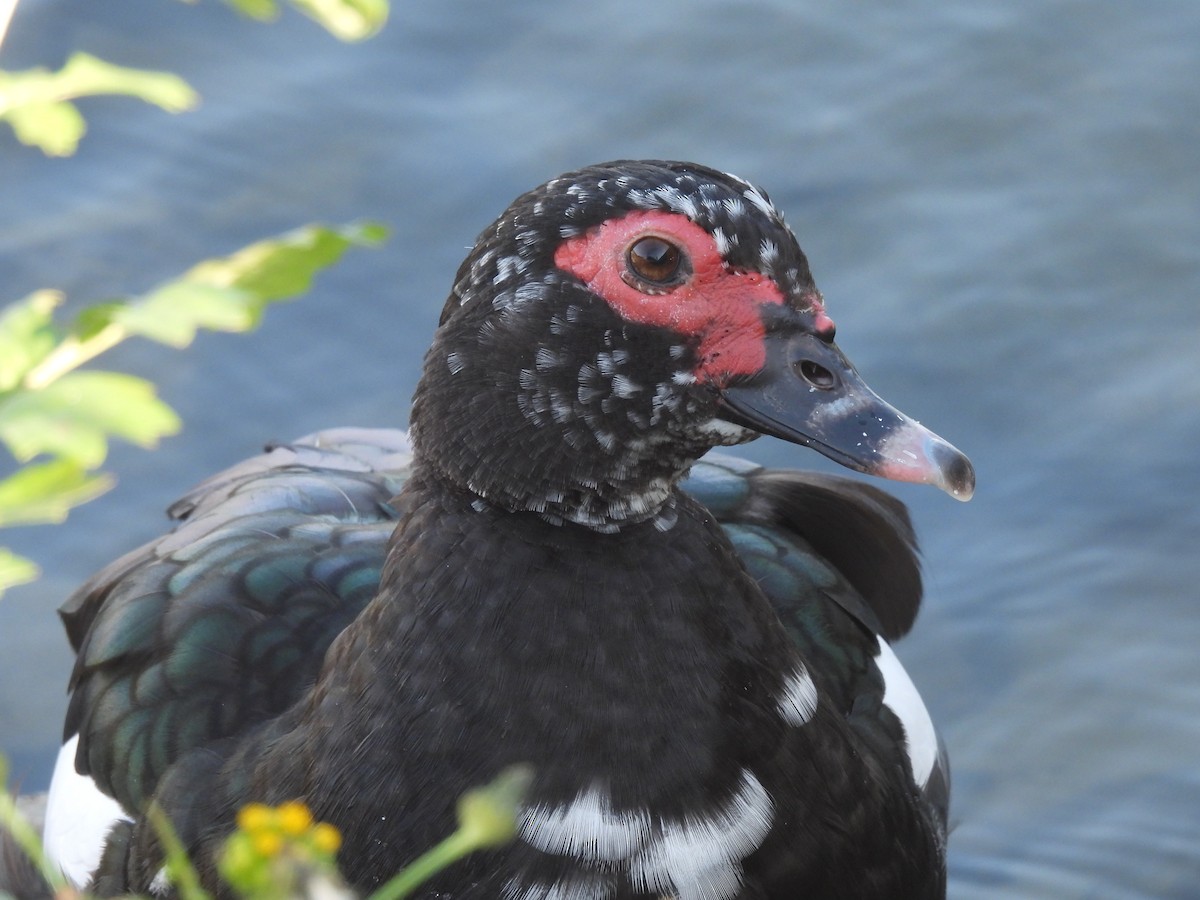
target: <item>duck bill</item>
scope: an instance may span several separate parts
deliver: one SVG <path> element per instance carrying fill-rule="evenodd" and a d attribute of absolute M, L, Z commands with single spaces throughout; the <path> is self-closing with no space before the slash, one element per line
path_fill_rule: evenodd
<path fill-rule="evenodd" d="M 744 427 L 812 448 L 848 468 L 891 480 L 935 485 L 958 500 L 968 501 L 974 493 L 975 475 L 969 459 L 948 442 L 888 404 L 870 389 L 836 345 L 809 332 L 768 333 L 766 365 L 755 375 L 719 390 L 722 418 Z"/>

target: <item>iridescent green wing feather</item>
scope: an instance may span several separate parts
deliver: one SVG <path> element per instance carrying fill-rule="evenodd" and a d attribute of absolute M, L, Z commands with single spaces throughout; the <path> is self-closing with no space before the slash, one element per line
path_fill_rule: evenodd
<path fill-rule="evenodd" d="M 205 482 L 173 506 L 169 513 L 181 523 L 171 533 L 125 556 L 89 580 L 60 610 L 77 655 L 65 733 L 81 735 L 76 766 L 130 809 L 141 809 L 169 765 L 187 751 L 236 733 L 286 710 L 313 681 L 328 645 L 374 596 L 394 518 L 389 502 L 403 483 L 410 460 L 405 435 L 396 431 L 339 428 L 274 448 Z"/>

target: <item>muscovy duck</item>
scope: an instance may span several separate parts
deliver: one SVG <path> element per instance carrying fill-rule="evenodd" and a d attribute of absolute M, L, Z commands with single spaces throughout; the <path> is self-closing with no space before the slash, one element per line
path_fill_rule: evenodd
<path fill-rule="evenodd" d="M 277 447 L 206 482 L 170 509 L 176 529 L 110 565 L 77 591 L 60 611 L 78 658 L 47 824 L 48 848 L 72 876 L 101 893 L 167 893 L 160 849 L 143 813 L 152 799 L 168 814 L 210 887 L 220 890 L 213 860 L 241 804 L 301 799 L 345 836 L 339 865 L 356 888 L 374 888 L 451 830 L 456 796 L 518 762 L 535 772 L 514 843 L 462 859 L 427 884 L 427 897 L 526 900 L 943 897 L 948 766 L 927 711 L 887 642 L 910 629 L 922 593 L 913 535 L 904 506 L 871 485 L 821 474 L 767 470 L 708 450 L 768 434 L 811 447 L 858 471 L 937 486 L 967 500 L 975 481 L 967 457 L 872 394 L 834 343 L 834 328 L 796 240 L 765 193 L 736 177 L 684 162 L 618 161 L 567 173 L 520 197 L 482 234 L 458 272 L 414 396 L 409 432 L 337 429 Z"/>

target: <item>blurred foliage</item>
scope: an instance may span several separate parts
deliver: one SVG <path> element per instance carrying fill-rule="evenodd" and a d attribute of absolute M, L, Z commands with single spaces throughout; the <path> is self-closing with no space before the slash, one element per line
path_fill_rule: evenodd
<path fill-rule="evenodd" d="M 291 4 L 306 15 L 318 22 L 332 34 L 344 41 L 356 41 L 371 37 L 385 24 L 388 14 L 388 0 L 291 0 Z M 275 0 L 224 0 L 230 5 L 246 16 L 262 21 L 273 21 L 279 14 L 279 3 Z"/>
<path fill-rule="evenodd" d="M 176 347 L 188 346 L 199 329 L 244 332 L 258 325 L 268 304 L 306 293 L 316 273 L 337 261 L 348 247 L 375 245 L 385 237 L 384 227 L 371 223 L 335 227 L 312 225 L 248 246 L 227 257 L 204 261 L 178 277 L 137 298 L 110 301 L 87 307 L 66 327 L 56 324 L 54 315 L 63 298 L 55 292 L 39 291 L 0 310 L 0 440 L 19 467 L 0 481 L 0 527 L 61 522 L 70 509 L 110 489 L 113 479 L 97 470 L 106 458 L 109 439 L 116 437 L 147 448 L 180 429 L 179 416 L 157 397 L 152 383 L 129 374 L 77 368 L 129 337 L 139 336 Z M 37 577 L 32 563 L 0 547 L 0 590 Z"/>
<path fill-rule="evenodd" d="M 57 72 L 41 67 L 15 72 L 0 71 L 0 120 L 8 123 L 18 140 L 51 156 L 73 155 L 86 131 L 86 122 L 73 100 L 100 95 L 121 95 L 135 97 L 175 114 L 192 108 L 200 101 L 196 92 L 180 77 L 172 73 L 118 66 L 78 51 Z M 388 0 L 290 0 L 291 5 L 343 41 L 358 41 L 372 36 L 385 25 L 389 10 Z M 261 21 L 272 21 L 280 15 L 279 0 L 224 0 L 230 6 L 245 16 Z M 8 22 L 0 20 L 0 44 Z M 11 16 L 15 2 L 3 11 Z"/>
<path fill-rule="evenodd" d="M 0 119 L 9 123 L 20 142 L 40 148 L 46 155 L 61 156 L 73 154 L 86 130 L 86 123 L 72 100 L 93 95 L 124 95 L 136 97 L 170 112 L 180 112 L 195 106 L 199 97 L 186 82 L 174 74 L 116 66 L 80 51 L 72 55 L 60 70 L 53 72 L 41 67 L 18 72 L 0 71 Z"/>
<path fill-rule="evenodd" d="M 65 327 L 54 320 L 63 298 L 55 291 L 39 291 L 0 310 L 0 440 L 13 459 L 13 466 L 0 459 L 0 527 L 61 522 L 72 508 L 110 489 L 113 477 L 98 470 L 106 458 L 109 438 L 117 437 L 148 448 L 180 428 L 179 416 L 157 397 L 152 383 L 132 375 L 78 368 L 129 337 L 138 336 L 176 347 L 188 346 L 199 329 L 244 333 L 258 325 L 268 304 L 306 293 L 316 273 L 336 262 L 350 246 L 376 246 L 387 234 L 381 225 L 368 223 L 336 227 L 312 225 L 251 245 L 227 257 L 208 260 L 138 298 L 112 300 L 86 307 Z M 87 125 L 73 100 L 96 95 L 128 95 L 177 113 L 198 103 L 196 91 L 175 74 L 120 67 L 81 52 L 73 54 L 60 70 L 0 71 L 0 121 L 7 122 L 19 141 L 55 157 L 75 153 Z M 332 861 L 340 838 L 330 826 L 312 823 L 306 808 L 295 804 L 267 816 L 280 835 L 276 843 L 260 835 L 248 845 L 321 877 L 324 882 L 305 881 L 305 889 L 321 888 L 322 897 L 354 896 L 341 885 Z M 375 34 L 387 20 L 388 0 L 291 0 L 291 4 L 342 40 L 359 40 Z M 59 900 L 79 896 L 47 860 L 34 828 L 20 816 L 14 796 L 7 789 L 7 761 L 0 755 L 0 828 L 34 864 Z M 150 813 L 168 855 L 167 875 L 181 897 L 194 900 L 207 897 L 168 822 L 152 809 Z M 34 563 L 0 546 L 0 591 L 37 578 Z M 239 12 L 259 20 L 272 20 L 280 13 L 275 0 L 225 0 Z M 17 3 L 0 4 L 0 45 Z M 261 886 L 260 899 L 281 895 L 278 884 Z M 275 867 L 270 871 L 283 884 L 296 886 Z M 513 833 L 516 811 L 513 807 L 504 833 Z M 288 846 L 305 850 L 283 855 Z"/>
<path fill-rule="evenodd" d="M 73 370 L 128 337 L 137 335 L 180 348 L 191 342 L 197 330 L 246 331 L 258 325 L 267 304 L 306 292 L 316 272 L 336 261 L 349 244 L 376 244 L 385 236 L 383 227 L 370 224 L 335 228 L 309 226 L 279 238 L 256 243 L 231 256 L 199 264 L 183 276 L 133 300 L 120 300 L 89 306 L 64 330 L 53 321 L 63 297 L 54 291 L 39 291 L 0 310 L 0 439 L 19 466 L 7 475 L 0 459 L 0 527 L 61 522 L 71 508 L 99 496 L 112 486 L 112 476 L 96 471 L 106 457 L 108 439 L 115 436 L 148 448 L 181 427 L 176 413 L 156 397 L 153 385 L 143 379 L 115 372 Z M 77 51 L 58 71 L 36 68 L 18 72 L 0 71 L 0 120 L 8 123 L 20 141 L 54 157 L 74 154 L 87 128 L 73 100 L 94 95 L 128 95 L 177 113 L 197 104 L 199 95 L 181 78 L 171 73 L 125 68 Z M 375 34 L 387 20 L 389 0 L 290 0 L 290 4 L 342 40 L 359 40 Z M 0 546 L 0 590 L 36 579 L 38 570 L 32 562 Z M 224 0 L 241 14 L 264 22 L 279 16 L 278 0 Z M 0 45 L 17 6 L 13 0 L 0 6 Z"/>
<path fill-rule="evenodd" d="M 458 828 L 453 833 L 414 861 L 372 894 L 367 900 L 403 900 L 411 895 L 419 886 L 454 862 L 478 850 L 502 846 L 514 840 L 518 832 L 520 811 L 534 776 L 533 769 L 527 765 L 514 765 L 504 770 L 488 785 L 468 791 L 460 797 L 456 807 Z"/>
<path fill-rule="evenodd" d="M 273 807 L 258 803 L 247 804 L 238 813 L 235 831 L 226 840 L 218 865 L 221 877 L 243 900 L 283 900 L 307 897 L 328 900 L 354 900 L 358 896 L 346 886 L 335 864 L 342 836 L 331 824 L 315 821 L 308 807 L 298 800 Z M 530 766 L 518 765 L 503 770 L 491 783 L 464 793 L 457 802 L 457 830 L 366 898 L 370 900 L 403 900 L 434 875 L 473 852 L 505 845 L 517 836 L 522 807 L 534 774 Z M 8 830 L 19 849 L 33 861 L 59 900 L 80 900 L 81 895 L 66 885 L 61 873 L 47 859 L 35 830 L 19 813 L 14 795 L 7 791 L 6 759 L 0 754 L 0 831 Z M 146 813 L 165 853 L 163 873 L 180 900 L 211 900 L 169 819 L 153 804 Z M 0 885 L 0 900 L 8 899 Z"/>
<path fill-rule="evenodd" d="M 284 900 L 313 893 L 302 888 L 305 884 L 320 879 L 330 894 L 347 893 L 336 865 L 336 854 L 341 844 L 341 834 L 329 823 L 315 822 L 307 806 L 299 801 L 288 801 L 275 808 L 256 802 L 242 807 L 237 816 L 237 830 L 227 839 L 219 861 L 219 871 L 223 879 L 244 897 L 256 900 Z"/>
<path fill-rule="evenodd" d="M 7 832 L 16 848 L 34 863 L 37 872 L 53 892 L 56 900 L 73 900 L 74 891 L 70 889 L 61 871 L 49 862 L 43 850 L 42 842 L 35 828 L 21 815 L 16 798 L 8 789 L 8 759 L 0 753 L 0 839 Z M 6 864 L 0 867 L 7 869 L 17 862 L 6 855 L 0 862 Z M 0 900 L 12 900 L 4 891 L 5 885 L 0 885 Z M 0 853 L 6 849 L 0 840 Z"/>

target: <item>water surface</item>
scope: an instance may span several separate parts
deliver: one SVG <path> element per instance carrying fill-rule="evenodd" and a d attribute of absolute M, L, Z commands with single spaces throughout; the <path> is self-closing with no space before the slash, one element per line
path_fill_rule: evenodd
<path fill-rule="evenodd" d="M 89 572 L 162 529 L 162 509 L 193 482 L 277 439 L 336 424 L 403 425 L 420 360 L 458 262 L 476 234 L 516 194 L 565 169 L 618 156 L 689 158 L 744 175 L 765 187 L 796 229 L 839 328 L 839 341 L 876 389 L 971 454 L 980 475 L 976 500 L 964 507 L 929 489 L 893 487 L 913 509 L 924 547 L 929 596 L 915 632 L 898 647 L 944 732 L 954 763 L 952 897 L 1194 897 L 1200 889 L 1200 522 L 1196 449 L 1200 442 L 1200 3 L 958 2 L 953 4 L 658 2 L 397 4 L 386 32 L 364 45 L 342 46 L 296 15 L 268 28 L 238 21 L 220 4 L 25 0 L 0 59 L 5 68 L 58 64 L 75 48 L 130 66 L 171 69 L 185 75 L 205 97 L 199 110 L 176 118 L 124 98 L 84 101 L 91 129 L 76 158 L 47 161 L 0 132 L 0 282 L 6 299 L 54 286 L 79 303 L 146 289 L 201 259 L 310 220 L 384 219 L 394 231 L 384 251 L 355 253 L 300 303 L 273 310 L 254 336 L 204 336 L 185 354 L 139 343 L 121 347 L 107 363 L 154 378 L 187 425 L 157 453 L 117 447 L 110 460 L 121 486 L 59 527 L 4 533 L 4 540 L 42 562 L 47 576 L 0 603 L 0 741 L 29 787 L 44 785 L 59 735 L 70 656 L 52 610 Z M 763 439 L 746 452 L 776 465 L 824 465 L 813 453 Z"/>

